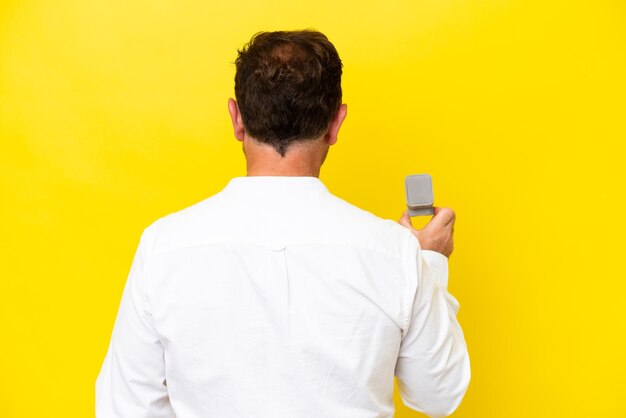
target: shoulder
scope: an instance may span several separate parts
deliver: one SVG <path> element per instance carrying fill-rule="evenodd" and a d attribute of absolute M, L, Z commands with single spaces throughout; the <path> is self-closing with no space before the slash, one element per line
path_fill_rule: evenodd
<path fill-rule="evenodd" d="M 144 228 L 141 239 L 146 253 L 151 254 L 162 251 L 166 246 L 170 247 L 173 243 L 187 239 L 193 236 L 195 231 L 202 227 L 210 219 L 212 214 L 220 210 L 221 195 L 219 192 L 193 204 L 155 219 Z"/>
<path fill-rule="evenodd" d="M 363 246 L 368 246 L 377 251 L 386 253 L 395 258 L 403 257 L 412 238 L 417 240 L 408 229 L 394 220 L 383 218 L 346 200 L 335 195 L 329 194 L 326 207 L 330 215 L 338 221 L 336 227 L 348 236 L 352 237 L 355 244 Z"/>

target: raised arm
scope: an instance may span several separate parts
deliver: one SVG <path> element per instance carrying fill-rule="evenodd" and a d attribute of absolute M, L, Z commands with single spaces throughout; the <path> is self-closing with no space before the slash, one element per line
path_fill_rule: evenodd
<path fill-rule="evenodd" d="M 466 393 L 471 376 L 469 356 L 463 332 L 456 317 L 459 309 L 459 302 L 447 291 L 448 275 L 448 257 L 452 251 L 452 228 L 454 213 L 442 213 L 453 218 L 440 218 L 431 228 L 439 228 L 438 234 L 450 233 L 449 239 L 440 237 L 435 239 L 439 244 L 438 251 L 423 249 L 414 233 L 410 238 L 406 256 L 407 262 L 406 274 L 407 278 L 406 323 L 395 371 L 402 400 L 406 406 L 433 417 L 444 417 L 454 413 Z M 433 231 L 426 232 L 434 235 Z"/>

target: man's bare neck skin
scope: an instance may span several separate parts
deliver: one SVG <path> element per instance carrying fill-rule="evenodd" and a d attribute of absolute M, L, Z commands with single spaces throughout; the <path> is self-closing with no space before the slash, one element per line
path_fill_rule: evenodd
<path fill-rule="evenodd" d="M 283 157 L 271 146 L 261 143 L 252 138 L 246 136 L 242 146 L 247 162 L 247 176 L 306 176 L 319 177 L 321 165 L 322 165 L 328 152 L 329 147 L 325 142 L 323 137 L 315 140 L 301 141 L 291 144 Z"/>
<path fill-rule="evenodd" d="M 242 143 L 242 148 L 247 160 L 247 176 L 306 176 L 319 177 L 320 169 L 326 158 L 329 148 L 336 143 L 338 132 L 347 114 L 347 104 L 341 104 L 337 112 L 331 121 L 325 134 L 316 139 L 306 140 L 299 140 L 290 144 L 283 157 L 271 146 L 263 143 L 248 135 L 243 124 L 243 120 L 236 101 L 229 97 L 228 104 L 228 110 L 232 120 L 235 138 Z"/>

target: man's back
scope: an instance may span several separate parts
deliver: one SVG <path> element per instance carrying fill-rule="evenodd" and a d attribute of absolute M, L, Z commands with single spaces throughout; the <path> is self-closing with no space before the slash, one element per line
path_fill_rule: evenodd
<path fill-rule="evenodd" d="M 144 231 L 123 297 L 110 348 L 97 383 L 100 416 L 176 416 L 180 418 L 211 417 L 392 417 L 394 371 L 401 379 L 402 396 L 408 406 L 436 415 L 447 413 L 460 402 L 469 379 L 469 367 L 462 334 L 454 317 L 459 304 L 445 290 L 448 270 L 442 259 L 420 250 L 418 241 L 407 229 L 394 221 L 381 219 L 333 195 L 316 176 L 253 176 L 233 178 L 220 193 L 158 220 Z M 431 283 L 428 305 L 420 306 L 418 279 L 427 275 Z M 422 261 L 422 255 L 431 257 L 433 275 Z M 433 291 L 439 291 L 440 304 L 431 305 Z M 138 382 L 138 388 L 132 392 L 124 381 Z M 409 334 L 410 323 L 417 323 Z"/>

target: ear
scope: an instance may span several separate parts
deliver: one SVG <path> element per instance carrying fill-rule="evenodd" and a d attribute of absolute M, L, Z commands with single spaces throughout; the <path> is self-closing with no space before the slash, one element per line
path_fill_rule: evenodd
<path fill-rule="evenodd" d="M 328 145 L 333 145 L 337 142 L 338 132 L 343 122 L 347 115 L 347 104 L 341 104 L 337 113 L 330 123 L 329 128 L 325 136 L 325 139 Z"/>
<path fill-rule="evenodd" d="M 234 136 L 240 141 L 244 141 L 245 130 L 242 118 L 237 103 L 233 98 L 229 98 L 228 103 L 228 110 L 230 114 L 233 126 L 234 132 Z"/>

